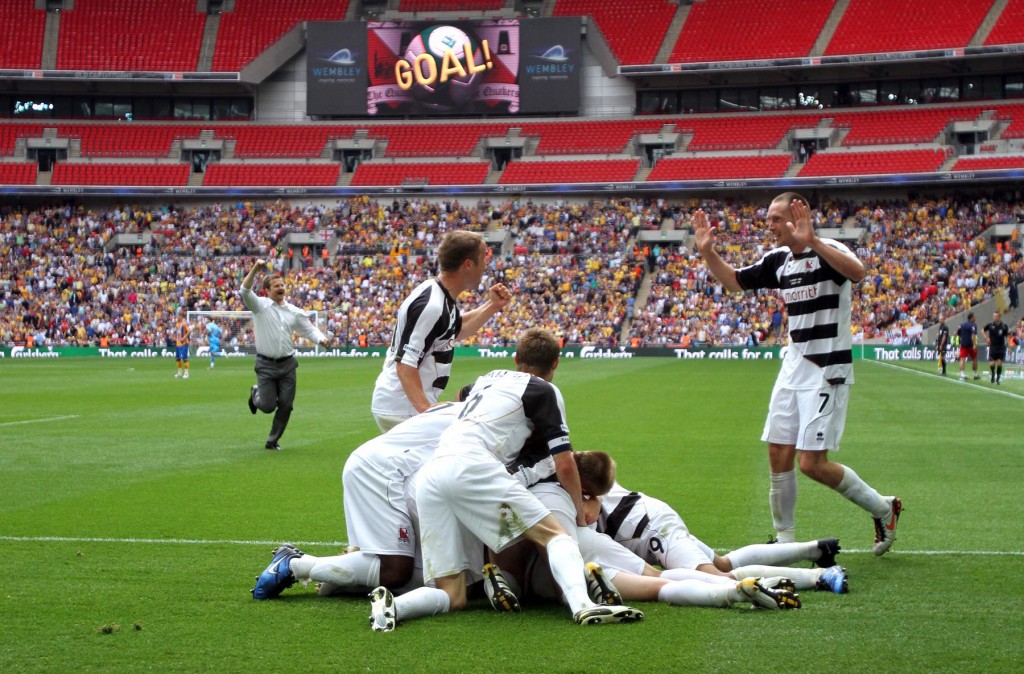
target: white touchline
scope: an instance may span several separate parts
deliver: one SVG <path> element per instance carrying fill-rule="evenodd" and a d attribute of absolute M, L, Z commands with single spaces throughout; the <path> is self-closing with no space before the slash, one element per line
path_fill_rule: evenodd
<path fill-rule="evenodd" d="M 32 542 L 146 544 L 197 545 L 235 545 L 276 547 L 285 540 L 199 539 L 178 539 L 95 537 L 31 536 L 10 536 L 0 535 L 0 541 Z M 893 549 L 892 555 L 962 555 L 985 556 L 1024 556 L 1024 551 L 958 550 L 911 550 Z M 348 543 L 337 541 L 312 541 L 290 540 L 289 543 L 298 546 L 346 547 Z M 852 549 L 843 547 L 842 553 L 869 553 L 871 549 Z M 727 552 L 732 549 L 721 549 L 720 552 Z"/>
<path fill-rule="evenodd" d="M 897 365 L 896 364 L 872 360 L 865 360 L 864 362 L 874 363 L 874 364 L 893 368 L 930 378 L 936 381 L 943 381 L 948 383 L 960 385 L 965 384 L 971 384 L 977 390 L 1006 396 L 1020 400 L 1024 400 L 1024 396 L 999 389 L 995 389 L 973 384 L 969 381 L 960 381 L 957 377 L 947 378 L 921 371 L 910 367 Z"/>
<path fill-rule="evenodd" d="M 0 427 L 18 425 L 40 423 L 79 418 L 79 415 L 67 415 L 65 416 L 61 416 L 44 418 L 0 423 Z"/>

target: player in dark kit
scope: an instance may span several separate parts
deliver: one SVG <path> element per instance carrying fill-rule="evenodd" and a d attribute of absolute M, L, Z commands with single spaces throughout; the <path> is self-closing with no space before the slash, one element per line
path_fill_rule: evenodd
<path fill-rule="evenodd" d="M 960 344 L 959 357 L 959 368 L 960 372 L 959 377 L 960 381 L 966 381 L 966 373 L 965 366 L 968 359 L 972 360 L 974 376 L 975 380 L 979 379 L 978 371 L 977 350 L 977 327 L 974 321 L 975 317 L 973 311 L 967 315 L 967 320 L 960 325 L 957 332 Z"/>
<path fill-rule="evenodd" d="M 1000 313 L 996 311 L 993 316 L 993 321 L 986 325 L 983 329 L 985 333 L 989 352 L 990 383 L 1001 384 L 1003 365 L 1006 353 L 1007 338 L 1009 334 L 1009 327 L 1002 322 Z"/>
<path fill-rule="evenodd" d="M 941 318 L 936 338 L 936 350 L 938 355 L 939 369 L 942 375 L 946 376 L 946 350 L 949 345 L 949 340 L 950 334 L 949 329 L 944 319 Z"/>

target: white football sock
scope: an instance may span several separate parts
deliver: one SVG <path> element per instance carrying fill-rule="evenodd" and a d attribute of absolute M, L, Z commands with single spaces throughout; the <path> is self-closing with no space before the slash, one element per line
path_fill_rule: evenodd
<path fill-rule="evenodd" d="M 735 585 L 735 582 L 725 576 L 720 576 L 695 570 L 678 568 L 679 569 L 667 569 L 661 572 L 660 577 L 673 581 L 693 580 L 709 584 L 718 584 Z"/>
<path fill-rule="evenodd" d="M 774 527 L 777 533 L 778 542 L 787 543 L 795 542 L 795 506 L 797 498 L 797 481 L 795 469 L 784 472 L 771 474 L 770 478 L 771 482 L 769 497 Z"/>
<path fill-rule="evenodd" d="M 729 607 L 733 602 L 741 601 L 746 598 L 738 595 L 739 591 L 735 590 L 736 582 L 732 581 L 724 585 L 706 583 L 694 580 L 680 580 L 666 584 L 659 590 L 658 601 L 676 606 Z"/>
<path fill-rule="evenodd" d="M 346 554 L 320 558 L 306 554 L 290 563 L 290 568 L 298 580 L 310 580 L 330 583 L 341 588 L 365 588 L 369 591 L 379 585 L 380 558 L 374 554 L 359 551 Z"/>
<path fill-rule="evenodd" d="M 843 477 L 836 490 L 849 500 L 871 513 L 874 518 L 887 518 L 891 511 L 890 502 L 883 497 L 873 488 L 865 482 L 850 468 L 842 465 L 844 472 Z"/>
<path fill-rule="evenodd" d="M 421 587 L 395 598 L 394 602 L 396 614 L 396 622 L 406 621 L 417 618 L 436 615 L 440 613 L 448 613 L 450 605 L 450 599 L 447 593 L 442 590 L 431 587 Z"/>
<path fill-rule="evenodd" d="M 823 572 L 820 568 L 812 569 L 758 565 L 749 565 L 733 569 L 732 573 L 738 581 L 750 577 L 758 578 L 779 576 L 791 579 L 798 590 L 815 589 L 818 580 Z"/>
<path fill-rule="evenodd" d="M 565 534 L 560 534 L 551 539 L 546 547 L 549 563 L 553 576 L 561 590 L 566 603 L 574 614 L 580 610 L 594 606 L 587 593 L 584 563 L 576 540 Z"/>
<path fill-rule="evenodd" d="M 763 544 L 749 545 L 729 553 L 725 557 L 729 559 L 733 568 L 754 564 L 764 564 L 782 566 L 805 560 L 812 561 L 820 557 L 820 551 L 817 545 L 817 541 L 810 542 Z"/>

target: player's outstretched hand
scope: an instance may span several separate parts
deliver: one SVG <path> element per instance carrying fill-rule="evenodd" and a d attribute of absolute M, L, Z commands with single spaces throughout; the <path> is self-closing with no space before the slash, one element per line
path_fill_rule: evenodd
<path fill-rule="evenodd" d="M 706 212 L 701 209 L 697 209 L 693 214 L 691 221 L 695 235 L 695 241 L 698 252 L 704 255 L 713 248 L 715 241 L 715 234 L 718 229 L 710 225 Z"/>
<path fill-rule="evenodd" d="M 503 308 L 510 303 L 513 297 L 512 293 L 504 284 L 498 283 L 490 288 L 488 294 L 488 298 L 491 303 L 499 309 Z"/>
<path fill-rule="evenodd" d="M 803 247 L 809 247 L 816 237 L 811 220 L 809 207 L 801 200 L 795 199 L 790 203 L 790 208 L 793 218 L 793 222 L 787 222 L 785 226 L 789 229 L 795 241 Z"/>

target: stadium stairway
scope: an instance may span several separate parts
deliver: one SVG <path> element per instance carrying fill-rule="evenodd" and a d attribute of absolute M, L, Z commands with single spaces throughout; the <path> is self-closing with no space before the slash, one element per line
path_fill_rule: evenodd
<path fill-rule="evenodd" d="M 811 49 L 810 56 L 821 56 L 834 35 L 837 28 L 851 0 L 837 0 L 829 17 L 824 25 L 820 34 Z"/>
<path fill-rule="evenodd" d="M 47 12 L 45 18 L 41 61 L 40 65 L 43 70 L 51 70 L 56 68 L 57 56 L 57 47 L 60 28 L 61 12 Z"/>
<path fill-rule="evenodd" d="M 981 23 L 977 31 L 968 44 L 969 47 L 981 46 L 984 45 L 986 40 L 1002 14 L 1009 1 L 1010 0 L 995 0 L 992 5 L 989 11 Z"/>
<path fill-rule="evenodd" d="M 690 3 L 680 3 L 669 25 L 661 45 L 655 57 L 655 63 L 663 63 L 667 62 L 678 39 L 680 33 L 692 6 Z"/>
<path fill-rule="evenodd" d="M 197 72 L 211 72 L 213 63 L 213 56 L 219 31 L 221 20 L 221 14 L 207 14 L 201 39 L 200 50 L 196 68 Z"/>
<path fill-rule="evenodd" d="M 958 155 L 952 154 L 947 157 L 937 170 L 939 172 L 944 172 L 952 170 L 953 167 L 960 158 Z"/>

